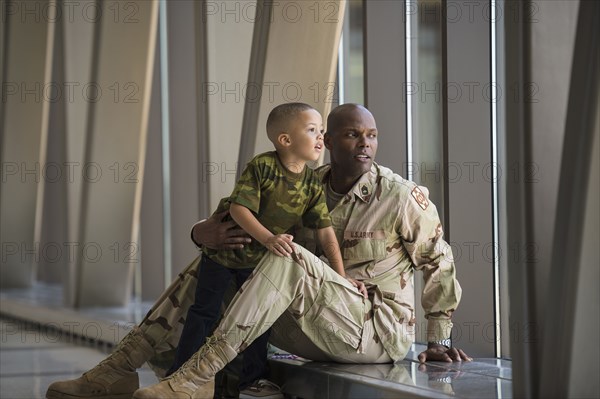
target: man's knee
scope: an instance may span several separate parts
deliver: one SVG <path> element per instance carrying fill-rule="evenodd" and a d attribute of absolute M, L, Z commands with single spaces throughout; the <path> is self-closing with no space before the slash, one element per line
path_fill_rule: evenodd
<path fill-rule="evenodd" d="M 298 244 L 293 243 L 294 251 L 289 257 L 279 256 L 269 251 L 263 258 L 259 266 L 263 269 L 273 269 L 279 272 L 286 270 L 289 271 L 294 271 L 294 274 L 298 272 L 309 275 L 314 277 L 322 275 L 322 271 L 325 264 L 314 254 Z"/>
<path fill-rule="evenodd" d="M 319 257 L 300 245 L 294 244 L 295 250 L 292 256 L 293 262 L 302 268 L 307 272 L 311 274 L 322 274 L 323 267 L 327 266 Z"/>

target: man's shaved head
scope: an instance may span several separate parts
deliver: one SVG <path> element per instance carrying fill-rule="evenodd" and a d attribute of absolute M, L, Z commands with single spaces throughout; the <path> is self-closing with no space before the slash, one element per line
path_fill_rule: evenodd
<path fill-rule="evenodd" d="M 333 134 L 341 128 L 348 123 L 349 117 L 353 113 L 357 111 L 360 113 L 365 112 L 373 116 L 368 109 L 363 106 L 359 104 L 347 103 L 338 106 L 331 111 L 327 119 L 327 134 Z"/>
<path fill-rule="evenodd" d="M 328 117 L 328 130 L 324 138 L 325 145 L 330 152 L 331 162 L 331 171 L 332 175 L 330 181 L 334 190 L 339 193 L 346 193 L 364 173 L 370 171 L 378 148 L 378 133 L 375 120 L 371 112 L 362 105 L 354 104 L 343 104 L 332 110 Z"/>
<path fill-rule="evenodd" d="M 308 104 L 296 102 L 297 103 L 287 103 L 276 106 L 270 113 L 268 117 L 266 126 L 268 138 L 275 144 L 279 134 L 288 130 L 289 124 L 301 113 L 308 110 L 316 110 Z"/>

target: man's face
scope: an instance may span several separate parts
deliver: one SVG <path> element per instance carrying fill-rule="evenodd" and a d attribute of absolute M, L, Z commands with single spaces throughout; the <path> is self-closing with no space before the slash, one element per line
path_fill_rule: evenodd
<path fill-rule="evenodd" d="M 377 151 L 378 143 L 378 134 L 375 121 L 373 116 L 366 108 L 360 107 L 356 107 L 348 110 L 339 116 L 338 122 L 335 127 L 328 127 L 328 132 L 325 137 L 325 144 L 330 152 L 332 167 L 337 169 L 338 173 L 342 173 L 348 177 L 357 178 L 366 172 L 370 170 Z"/>

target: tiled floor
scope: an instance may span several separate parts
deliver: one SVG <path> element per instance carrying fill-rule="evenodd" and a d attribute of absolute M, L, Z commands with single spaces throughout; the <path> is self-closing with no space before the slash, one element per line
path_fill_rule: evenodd
<path fill-rule="evenodd" d="M 31 314 L 23 314 L 15 315 L 15 317 L 34 320 L 41 323 L 44 323 L 43 316 L 39 311 L 40 307 L 46 313 L 50 310 L 54 310 L 67 315 L 71 318 L 76 318 L 72 322 L 86 320 L 106 320 L 126 324 L 134 324 L 140 321 L 153 304 L 152 302 L 138 302 L 131 300 L 128 306 L 100 307 L 90 307 L 82 308 L 76 311 L 72 309 L 65 308 L 63 302 L 63 288 L 59 285 L 47 284 L 39 282 L 35 282 L 31 288 L 20 288 L 4 289 L 0 290 L 0 309 L 9 314 L 13 313 L 9 310 L 3 309 L 9 304 L 20 304 L 22 309 Z"/>
<path fill-rule="evenodd" d="M 510 362 L 493 359 L 478 359 L 474 362 L 459 364 L 430 363 L 426 366 L 415 364 L 416 353 L 411 352 L 405 360 L 394 365 L 349 365 L 292 361 L 283 361 L 272 363 L 275 373 L 284 378 L 282 384 L 287 392 L 298 394 L 307 398 L 328 398 L 372 397 L 391 398 L 400 395 L 414 397 L 445 397 L 494 398 L 511 397 L 511 387 Z M 102 360 L 106 355 L 106 348 L 98 348 L 84 342 L 74 342 L 55 332 L 31 329 L 20 322 L 0 319 L 0 399 L 23 399 L 44 398 L 48 385 L 54 381 L 75 378 Z M 147 386 L 157 381 L 150 369 L 144 368 L 139 371 L 141 386 Z"/>
<path fill-rule="evenodd" d="M 75 378 L 102 360 L 107 355 L 98 349 L 78 343 L 58 340 L 56 333 L 42 332 L 24 327 L 21 323 L 8 320 L 0 320 L 0 399 L 23 399 L 44 398 L 48 385 L 54 381 Z M 148 368 L 140 370 L 140 384 L 147 385 L 157 382 L 155 376 Z"/>
<path fill-rule="evenodd" d="M 117 343 L 132 325 L 138 322 L 152 304 L 135 302 L 126 308 L 88 308 L 77 311 L 62 307 L 60 288 L 38 284 L 31 289 L 4 290 L 0 292 L 0 314 L 10 315 L 10 319 L 0 319 L 0 399 L 17 399 L 44 398 L 47 387 L 52 381 L 76 378 L 103 359 L 108 351 L 106 346 L 99 348 L 81 338 L 75 343 L 73 337 L 64 331 L 72 331 L 96 342 Z M 437 362 L 419 365 L 415 358 L 424 346 L 415 346 L 404 360 L 393 365 L 350 365 L 284 360 L 272 362 L 272 378 L 283 386 L 285 392 L 307 399 L 316 398 L 395 398 L 401 397 L 422 398 L 512 398 L 511 361 L 496 359 L 477 359 L 473 362 L 450 364 Z M 140 384 L 145 387 L 157 381 L 154 374 L 146 367 L 140 370 Z M 13 319 L 26 320 L 49 328 L 37 330 Z"/>

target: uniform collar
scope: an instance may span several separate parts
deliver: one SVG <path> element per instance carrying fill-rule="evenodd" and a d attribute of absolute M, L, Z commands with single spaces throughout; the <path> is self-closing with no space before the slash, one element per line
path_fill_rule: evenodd
<path fill-rule="evenodd" d="M 363 174 L 348 193 L 345 197 L 352 201 L 354 201 L 356 197 L 365 203 L 369 203 L 371 200 L 373 192 L 376 186 L 377 177 L 379 173 L 379 167 L 374 161 L 370 171 Z M 330 177 L 331 166 L 327 164 L 318 169 L 319 175 L 323 184 L 327 183 Z"/>

